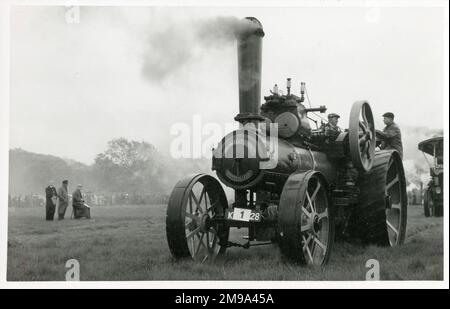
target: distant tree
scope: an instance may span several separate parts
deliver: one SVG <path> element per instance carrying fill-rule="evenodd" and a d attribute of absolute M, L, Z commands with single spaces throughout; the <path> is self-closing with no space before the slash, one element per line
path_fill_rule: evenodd
<path fill-rule="evenodd" d="M 95 158 L 94 170 L 97 175 L 99 183 L 104 191 L 115 192 L 125 192 L 140 193 L 157 191 L 161 187 L 156 176 L 157 164 L 156 158 L 157 154 L 157 150 L 152 144 L 145 142 L 130 141 L 124 138 L 118 138 L 110 141 L 106 150 Z"/>
<path fill-rule="evenodd" d="M 129 141 L 124 138 L 118 138 L 112 140 L 108 142 L 108 146 L 106 150 L 102 153 L 97 156 L 96 160 L 107 160 L 111 162 L 116 165 L 127 168 L 132 168 L 143 163 L 151 161 L 153 157 L 156 152 L 156 148 L 152 145 L 144 141 L 140 142 L 134 141 Z"/>

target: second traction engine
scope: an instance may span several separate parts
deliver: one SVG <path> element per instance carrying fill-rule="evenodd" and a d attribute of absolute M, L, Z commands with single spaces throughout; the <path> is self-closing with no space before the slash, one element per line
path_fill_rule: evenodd
<path fill-rule="evenodd" d="M 263 29 L 257 18 L 249 17 L 242 21 L 242 31 L 236 34 L 238 54 L 239 92 L 239 113 L 234 119 L 240 123 L 240 128 L 226 135 L 213 151 L 212 168 L 221 182 L 234 190 L 234 198 L 229 202 L 219 181 L 210 175 L 200 174 L 179 181 L 172 192 L 167 210 L 166 231 L 170 250 L 176 258 L 189 257 L 201 261 L 210 260 L 232 246 L 247 248 L 257 245 L 277 243 L 282 253 L 297 263 L 323 265 L 328 261 L 335 236 L 344 239 L 358 239 L 365 243 L 393 246 L 402 244 L 405 236 L 406 222 L 406 185 L 402 163 L 397 151 L 375 151 L 375 128 L 370 105 L 365 101 L 356 101 L 351 108 L 349 127 L 335 136 L 328 135 L 323 125 L 311 127 L 309 114 L 326 112 L 326 107 L 308 108 L 304 105 L 306 88 L 305 83 L 301 83 L 298 95 L 294 94 L 291 79 L 287 79 L 286 94 L 281 93 L 276 84 L 261 106 L 261 69 Z M 247 228 L 248 232 L 244 243 L 229 241 L 230 227 Z"/>

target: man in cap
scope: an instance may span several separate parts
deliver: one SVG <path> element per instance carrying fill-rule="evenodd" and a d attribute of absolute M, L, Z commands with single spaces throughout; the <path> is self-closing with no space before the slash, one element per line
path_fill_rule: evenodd
<path fill-rule="evenodd" d="M 58 220 L 63 220 L 69 202 L 68 189 L 68 180 L 63 180 L 62 185 L 58 190 Z"/>
<path fill-rule="evenodd" d="M 52 181 L 49 181 L 49 185 L 45 188 L 46 202 L 46 220 L 51 221 L 54 219 L 55 209 L 56 208 L 55 199 L 57 197 L 57 193 L 55 188 L 54 185 L 54 181 L 50 180 Z"/>
<path fill-rule="evenodd" d="M 335 141 L 338 136 L 342 131 L 340 127 L 338 126 L 338 122 L 340 117 L 338 114 L 334 113 L 330 113 L 328 116 L 328 123 L 324 125 L 325 131 L 325 135 L 329 137 L 333 141 Z"/>
<path fill-rule="evenodd" d="M 376 131 L 377 138 L 381 141 L 380 148 L 381 150 L 385 149 L 388 150 L 392 149 L 397 150 L 401 158 L 403 158 L 403 149 L 402 145 L 401 132 L 398 126 L 394 121 L 394 114 L 391 112 L 386 112 L 383 116 L 383 120 L 385 127 L 383 131 L 377 130 Z"/>
<path fill-rule="evenodd" d="M 73 192 L 72 197 L 72 203 L 74 214 L 74 218 L 77 219 L 85 217 L 86 218 L 90 219 L 90 210 L 88 206 L 86 205 L 81 192 L 82 186 L 81 184 L 78 184 L 76 190 Z"/>

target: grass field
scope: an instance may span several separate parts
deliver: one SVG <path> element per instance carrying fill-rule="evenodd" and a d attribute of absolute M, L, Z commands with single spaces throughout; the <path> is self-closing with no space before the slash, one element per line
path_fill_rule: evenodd
<path fill-rule="evenodd" d="M 381 280 L 443 280 L 443 218 L 424 218 L 421 206 L 409 206 L 407 237 L 405 245 L 398 248 L 362 247 L 346 243 L 336 243 L 329 264 L 325 267 L 303 267 L 293 265 L 282 258 L 276 245 L 264 246 L 249 249 L 231 248 L 213 263 L 200 264 L 189 261 L 175 261 L 171 256 L 167 245 L 165 231 L 165 206 L 123 206 L 95 207 L 91 209 L 92 220 L 69 220 L 49 222 L 44 220 L 44 209 L 30 208 L 9 209 L 8 262 L 7 281 L 30 281 L 65 280 L 65 264 L 68 259 L 77 259 L 80 263 L 80 280 L 364 280 L 366 272 L 365 263 L 368 259 L 376 259 L 380 262 Z M 232 239 L 240 241 L 238 235 L 241 231 L 232 230 Z"/>

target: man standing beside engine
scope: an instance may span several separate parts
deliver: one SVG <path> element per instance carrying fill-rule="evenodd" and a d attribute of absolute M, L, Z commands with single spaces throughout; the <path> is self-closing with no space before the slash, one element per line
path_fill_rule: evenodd
<path fill-rule="evenodd" d="M 386 126 L 382 131 L 376 130 L 377 139 L 381 140 L 380 148 L 381 150 L 385 149 L 388 150 L 392 149 L 393 150 L 397 150 L 403 160 L 403 149 L 402 145 L 401 132 L 398 126 L 394 121 L 394 114 L 390 112 L 386 112 L 383 116 L 383 121 Z"/>

